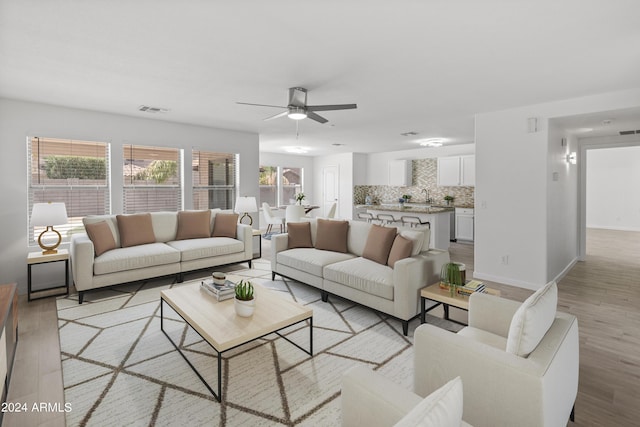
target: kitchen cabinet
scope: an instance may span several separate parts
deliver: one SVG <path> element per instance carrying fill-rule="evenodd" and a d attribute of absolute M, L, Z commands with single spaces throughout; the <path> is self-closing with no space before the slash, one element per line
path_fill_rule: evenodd
<path fill-rule="evenodd" d="M 389 179 L 388 181 L 390 186 L 412 186 L 412 165 L 410 160 L 390 160 L 388 166 L 389 164 Z"/>
<path fill-rule="evenodd" d="M 438 168 L 437 173 L 437 180 L 438 186 L 475 186 L 475 155 L 465 155 L 463 156 L 441 157 L 437 159 Z"/>
<path fill-rule="evenodd" d="M 474 241 L 474 209 L 462 208 L 455 208 L 455 232 L 456 240 L 469 241 Z"/>

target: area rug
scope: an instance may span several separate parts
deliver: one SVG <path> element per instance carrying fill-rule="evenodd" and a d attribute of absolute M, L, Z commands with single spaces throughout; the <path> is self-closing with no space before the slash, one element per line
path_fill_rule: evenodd
<path fill-rule="evenodd" d="M 77 295 L 57 299 L 65 400 L 73 409 L 66 414 L 67 426 L 280 426 L 335 426 L 340 424 L 340 391 L 342 375 L 352 366 L 362 365 L 377 371 L 407 389 L 412 389 L 413 331 L 418 324 L 417 320 L 411 321 L 409 338 L 403 336 L 400 322 L 367 308 L 333 296 L 328 303 L 322 303 L 318 289 L 290 280 L 270 280 L 270 263 L 257 259 L 252 269 L 227 267 L 228 272 L 250 279 L 314 309 L 314 357 L 309 356 L 291 344 L 274 334 L 222 355 L 223 400 L 219 404 L 160 330 L 159 291 L 182 285 L 169 278 L 151 280 L 88 293 L 83 304 L 78 306 Z M 165 304 L 165 329 L 213 388 L 217 385 L 217 366 L 214 351 Z M 302 324 L 283 330 L 283 335 L 308 349 L 308 328 Z M 428 322 L 456 330 L 458 325 L 429 316 Z M 185 283 L 203 276 L 206 271 L 185 277 Z"/>

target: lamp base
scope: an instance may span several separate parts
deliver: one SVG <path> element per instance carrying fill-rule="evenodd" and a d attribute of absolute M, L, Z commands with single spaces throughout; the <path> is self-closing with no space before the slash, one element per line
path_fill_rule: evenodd
<path fill-rule="evenodd" d="M 239 223 L 243 224 L 243 219 L 246 217 L 250 218 L 249 219 L 248 225 L 250 225 L 251 226 L 253 221 L 251 215 L 250 217 L 246 211 L 239 220 Z"/>
<path fill-rule="evenodd" d="M 43 249 L 42 254 L 46 255 L 58 254 L 57 248 L 60 244 L 62 240 L 61 234 L 51 226 L 47 226 L 47 228 L 40 234 L 38 238 L 38 242 L 39 246 Z M 49 231 L 51 231 L 57 234 L 58 238 L 57 242 L 52 245 L 45 245 L 42 241 L 43 235 Z"/>

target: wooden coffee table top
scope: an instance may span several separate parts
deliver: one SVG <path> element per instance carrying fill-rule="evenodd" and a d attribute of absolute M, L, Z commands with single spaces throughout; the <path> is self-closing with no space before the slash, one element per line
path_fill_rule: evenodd
<path fill-rule="evenodd" d="M 215 297 L 200 289 L 200 280 L 196 282 L 161 292 L 161 298 L 177 312 L 220 353 L 239 345 L 243 344 L 290 325 L 312 317 L 313 313 L 311 308 L 304 307 L 276 291 L 271 290 L 254 283 L 254 293 L 256 297 L 256 304 L 254 314 L 250 317 L 245 318 L 236 315 L 234 307 L 234 298 L 218 302 Z"/>
<path fill-rule="evenodd" d="M 421 297 L 463 309 L 468 311 L 469 303 L 469 297 L 457 294 L 457 293 L 451 296 L 450 290 L 440 288 L 439 282 L 421 289 L 420 293 Z M 501 291 L 495 289 L 485 288 L 487 294 L 499 296 Z"/>

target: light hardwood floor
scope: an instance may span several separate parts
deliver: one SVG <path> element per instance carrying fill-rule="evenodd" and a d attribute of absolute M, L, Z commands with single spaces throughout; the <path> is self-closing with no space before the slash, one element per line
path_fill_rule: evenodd
<path fill-rule="evenodd" d="M 580 333 L 580 371 L 579 390 L 576 405 L 576 421 L 568 426 L 636 426 L 640 424 L 640 233 L 599 230 L 588 230 L 587 261 L 577 263 L 559 283 L 559 309 L 578 316 Z M 25 297 L 21 297 L 19 307 L 19 341 L 8 399 L 12 402 L 25 402 L 31 405 L 35 402 L 63 402 L 63 397 L 55 300 L 49 299 L 27 303 Z M 65 426 L 64 413 L 6 413 L 2 425 L 23 427 L 38 426 Z M 473 270 L 473 245 L 453 244 L 450 250 L 452 259 L 466 264 L 469 277 Z M 523 289 L 492 283 L 491 286 L 500 289 L 503 297 L 521 301 L 532 293 Z M 263 257 L 269 257 L 268 241 L 264 241 Z"/>

